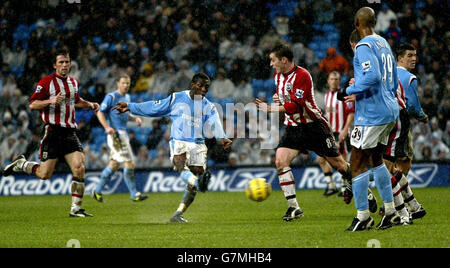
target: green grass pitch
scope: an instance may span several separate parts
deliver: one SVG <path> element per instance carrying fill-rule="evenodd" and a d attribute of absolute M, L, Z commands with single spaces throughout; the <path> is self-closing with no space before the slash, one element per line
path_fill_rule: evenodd
<path fill-rule="evenodd" d="M 281 191 L 274 191 L 267 200 L 259 203 L 247 199 L 244 193 L 230 193 L 220 192 L 200 193 L 185 215 L 189 223 L 170 223 L 169 219 L 178 205 L 183 193 L 151 193 L 146 201 L 139 203 L 130 202 L 128 194 L 105 195 L 105 203 L 98 203 L 86 194 L 83 207 L 89 212 L 94 214 L 95 218 L 69 218 L 70 196 L 0 197 L 0 247 L 41 247 L 64 248 L 69 240 L 74 239 L 79 240 L 81 248 L 106 247 L 184 248 L 285 248 L 318 247 L 323 248 L 366 247 L 369 240 L 376 239 L 382 248 L 395 247 L 450 247 L 450 226 L 449 219 L 450 187 L 437 188 L 413 189 L 416 197 L 424 206 L 428 213 L 422 220 L 416 220 L 412 226 L 399 226 L 383 231 L 373 230 L 353 233 L 343 232 L 350 224 L 355 214 L 354 202 L 346 206 L 341 198 L 334 196 L 327 198 L 322 197 L 322 190 L 297 190 L 297 196 L 305 214 L 302 220 L 286 223 L 280 219 L 287 208 L 287 203 Z M 380 219 L 379 215 L 373 214 L 376 225 Z M 377 193 L 378 204 L 381 199 Z"/>

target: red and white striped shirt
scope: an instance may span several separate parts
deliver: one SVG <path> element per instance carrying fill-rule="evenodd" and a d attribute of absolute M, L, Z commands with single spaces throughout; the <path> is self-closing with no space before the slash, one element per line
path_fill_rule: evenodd
<path fill-rule="evenodd" d="M 325 101 L 324 108 L 325 116 L 330 124 L 333 132 L 341 132 L 347 121 L 348 115 L 355 112 L 355 108 L 352 102 L 346 103 L 337 99 L 337 95 L 338 91 L 329 91 L 325 94 L 324 101 Z"/>
<path fill-rule="evenodd" d="M 314 91 L 312 78 L 309 72 L 305 69 L 298 66 L 293 66 L 295 67 L 286 74 L 276 73 L 274 77 L 277 89 L 277 93 L 280 101 L 286 110 L 284 124 L 290 126 L 297 126 L 301 124 L 309 123 L 322 118 L 321 111 L 316 104 L 314 97 Z"/>
<path fill-rule="evenodd" d="M 403 87 L 400 81 L 400 79 L 398 84 L 399 84 L 398 88 L 396 92 L 396 96 L 400 109 L 401 110 L 405 108 L 406 108 L 406 101 L 405 92 Z"/>
<path fill-rule="evenodd" d="M 75 118 L 75 105 L 80 99 L 78 93 L 78 81 L 74 78 L 70 76 L 66 78 L 63 78 L 55 73 L 43 78 L 42 78 L 38 84 L 34 93 L 30 98 L 30 104 L 36 100 L 47 100 L 52 98 L 59 94 L 60 92 L 64 99 L 61 105 L 59 104 L 53 104 L 49 105 L 40 111 L 41 119 L 46 123 L 56 125 L 67 128 L 76 128 L 77 126 Z"/>

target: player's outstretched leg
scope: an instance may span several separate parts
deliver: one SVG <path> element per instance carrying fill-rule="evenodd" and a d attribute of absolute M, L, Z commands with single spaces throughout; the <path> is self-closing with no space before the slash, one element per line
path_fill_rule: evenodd
<path fill-rule="evenodd" d="M 39 166 L 39 164 L 35 162 L 27 161 L 24 155 L 20 155 L 19 157 L 5 167 L 3 171 L 3 176 L 8 176 L 14 173 L 20 172 L 24 172 L 30 175 L 34 175 L 36 174 L 36 170 Z"/>

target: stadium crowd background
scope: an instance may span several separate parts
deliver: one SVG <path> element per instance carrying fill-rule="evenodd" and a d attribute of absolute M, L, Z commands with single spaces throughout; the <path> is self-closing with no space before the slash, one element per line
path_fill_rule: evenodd
<path fill-rule="evenodd" d="M 171 91 L 187 90 L 192 74 L 202 70 L 213 78 L 207 98 L 221 105 L 231 102 L 249 103 L 256 97 L 270 100 L 274 89 L 273 74 L 266 56 L 267 49 L 277 41 L 288 42 L 294 47 L 296 63 L 308 69 L 314 78 L 316 99 L 322 108 L 327 73 L 337 69 L 342 75 L 341 86 L 345 86 L 352 75 L 352 52 L 347 41 L 353 26 L 353 12 L 368 3 L 364 1 L 333 1 L 325 0 L 303 1 L 217 0 L 196 1 L 192 0 L 141 1 L 135 0 L 83 1 L 79 4 L 56 0 L 28 1 L 26 5 L 18 1 L 1 1 L 0 6 L 0 151 L 0 163 L 4 165 L 22 153 L 36 161 L 41 125 L 39 114 L 28 109 L 28 99 L 40 78 L 53 72 L 51 52 L 58 46 L 65 46 L 71 51 L 72 67 L 71 74 L 80 81 L 80 94 L 83 98 L 100 103 L 108 92 L 115 90 L 115 79 L 120 72 L 127 72 L 132 78 L 131 94 L 133 102 L 164 98 Z M 376 31 L 386 37 L 393 47 L 405 41 L 412 43 L 418 49 L 419 63 L 414 71 L 420 81 L 419 94 L 424 111 L 431 119 L 427 125 L 413 120 L 414 156 L 417 161 L 448 161 L 450 157 L 450 89 L 448 57 L 450 32 L 446 24 L 447 1 L 438 0 L 404 1 L 383 1 L 379 4 L 370 5 L 378 12 Z M 142 129 L 130 123 L 131 141 L 136 158 L 136 168 L 170 167 L 168 145 L 170 123 L 165 119 L 146 120 Z M 225 152 L 212 140 L 208 140 L 208 165 L 236 166 L 243 165 L 268 165 L 274 163 L 274 150 L 260 150 L 258 139 L 235 139 L 231 151 Z M 105 133 L 92 111 L 77 110 L 78 135 L 84 146 L 87 169 L 102 169 L 109 162 Z M 295 164 L 306 165 L 315 163 L 315 156 L 311 154 L 297 158 Z"/>

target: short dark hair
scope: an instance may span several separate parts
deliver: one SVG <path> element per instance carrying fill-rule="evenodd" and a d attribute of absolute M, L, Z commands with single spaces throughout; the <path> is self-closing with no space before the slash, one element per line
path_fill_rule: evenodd
<path fill-rule="evenodd" d="M 61 55 L 70 57 L 70 54 L 68 50 L 66 49 L 57 49 L 54 54 L 53 61 L 53 63 L 57 63 L 56 62 L 57 57 Z"/>
<path fill-rule="evenodd" d="M 396 54 L 397 52 L 397 57 L 401 56 L 401 57 L 405 56 L 405 54 L 407 50 L 411 50 L 415 51 L 416 49 L 412 44 L 408 43 L 401 43 L 397 49 Z"/>
<path fill-rule="evenodd" d="M 211 81 L 208 75 L 204 73 L 200 72 L 200 73 L 195 74 L 192 79 L 191 82 L 192 83 L 196 83 L 200 81 L 200 80 L 204 80 L 209 82 Z"/>
<path fill-rule="evenodd" d="M 293 51 L 290 46 L 280 43 L 278 44 L 277 44 L 270 50 L 269 54 L 272 53 L 274 53 L 277 58 L 280 59 L 284 57 L 286 57 L 289 61 L 293 61 L 294 56 Z"/>
<path fill-rule="evenodd" d="M 118 76 L 117 81 L 118 82 L 123 78 L 131 80 L 130 76 L 129 75 L 125 73 L 122 73 Z"/>
<path fill-rule="evenodd" d="M 355 30 L 357 29 L 353 30 L 349 38 L 349 42 L 352 43 L 358 43 L 361 39 L 359 34 L 357 30 Z"/>

